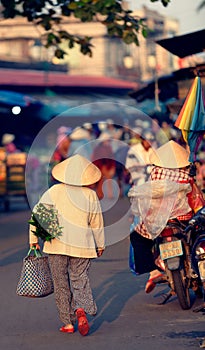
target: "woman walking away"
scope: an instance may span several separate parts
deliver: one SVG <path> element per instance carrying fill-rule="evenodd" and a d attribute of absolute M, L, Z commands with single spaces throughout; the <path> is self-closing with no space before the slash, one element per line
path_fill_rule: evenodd
<path fill-rule="evenodd" d="M 97 311 L 97 307 L 93 297 L 88 274 L 92 258 L 100 257 L 104 250 L 105 243 L 103 218 L 99 201 L 95 191 L 91 188 L 101 177 L 101 173 L 99 169 L 87 159 L 77 154 L 63 161 L 55 166 L 52 171 L 52 175 L 59 183 L 55 184 L 44 193 L 38 203 L 34 208 L 33 213 L 37 212 L 38 205 L 42 204 L 53 208 L 58 215 L 58 223 L 62 233 L 49 241 L 45 241 L 43 247 L 43 251 L 48 254 L 54 285 L 54 293 L 60 320 L 64 323 L 60 331 L 66 333 L 73 333 L 75 324 L 77 320 L 79 332 L 84 336 L 88 334 L 89 330 L 89 326 L 86 314 L 95 315 Z M 30 224 L 30 233 L 29 238 L 31 247 L 40 248 L 37 235 L 35 235 L 35 227 Z"/>

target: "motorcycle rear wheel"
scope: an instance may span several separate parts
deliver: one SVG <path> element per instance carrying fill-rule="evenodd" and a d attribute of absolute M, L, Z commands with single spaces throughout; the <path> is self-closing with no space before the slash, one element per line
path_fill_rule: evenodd
<path fill-rule="evenodd" d="M 191 308 L 191 303 L 189 290 L 188 286 L 186 282 L 186 278 L 184 278 L 185 276 L 183 268 L 182 270 L 176 270 L 172 271 L 172 275 L 174 283 L 175 289 L 178 299 L 180 305 L 183 310 L 187 310 Z"/>

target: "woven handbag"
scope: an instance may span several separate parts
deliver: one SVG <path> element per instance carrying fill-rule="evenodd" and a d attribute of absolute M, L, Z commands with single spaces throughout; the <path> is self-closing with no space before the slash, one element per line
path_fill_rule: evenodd
<path fill-rule="evenodd" d="M 40 251 L 35 249 L 36 248 L 31 248 L 26 256 L 23 260 L 23 264 L 19 281 L 17 285 L 16 293 L 20 296 L 30 297 L 34 297 L 38 298 L 47 296 L 53 293 L 54 289 L 53 284 L 51 273 L 47 256 L 43 256 Z M 34 255 L 30 254 L 34 251 Z"/>

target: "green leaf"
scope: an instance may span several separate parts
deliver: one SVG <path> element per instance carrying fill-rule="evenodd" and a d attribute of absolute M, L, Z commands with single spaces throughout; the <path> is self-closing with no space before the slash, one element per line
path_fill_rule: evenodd
<path fill-rule="evenodd" d="M 65 39 L 70 39 L 73 37 L 66 31 L 59 31 L 58 33 L 60 38 Z"/>
<path fill-rule="evenodd" d="M 81 8 L 79 8 L 75 10 L 74 13 L 74 14 L 76 18 L 80 18 L 82 22 L 89 22 L 93 20 L 93 14 L 90 10 L 89 8 L 88 10 Z"/>
<path fill-rule="evenodd" d="M 70 40 L 68 44 L 69 49 L 72 49 L 74 46 L 74 41 Z"/>
<path fill-rule="evenodd" d="M 110 36 L 114 36 L 116 33 L 115 27 L 109 27 L 108 30 L 108 35 Z"/>
<path fill-rule="evenodd" d="M 148 34 L 148 32 L 147 28 L 143 28 L 142 30 L 142 34 L 144 38 L 147 38 Z"/>
<path fill-rule="evenodd" d="M 139 46 L 139 41 L 137 36 L 135 36 L 134 42 L 136 46 Z"/>
<path fill-rule="evenodd" d="M 51 32 L 47 35 L 47 45 L 46 43 L 47 47 L 49 47 L 58 44 L 61 42 L 61 38 Z"/>
<path fill-rule="evenodd" d="M 124 36 L 123 35 L 123 31 L 121 27 L 117 27 L 116 30 L 117 35 L 120 37 Z"/>
<path fill-rule="evenodd" d="M 110 7 L 116 5 L 116 0 L 105 0 L 104 3 L 106 7 Z"/>
<path fill-rule="evenodd" d="M 162 3 L 164 7 L 168 6 L 168 5 L 171 0 L 161 0 L 161 4 Z M 151 0 L 149 1 L 154 2 L 158 1 L 160 0 Z"/>
<path fill-rule="evenodd" d="M 123 35 L 122 39 L 123 37 L 123 41 L 127 44 L 130 44 L 134 42 L 135 38 L 135 35 L 130 31 L 124 31 Z"/>
<path fill-rule="evenodd" d="M 68 5 L 68 9 L 73 10 L 77 9 L 78 8 L 78 4 L 74 1 L 71 1 Z"/>
<path fill-rule="evenodd" d="M 55 56 L 60 59 L 63 59 L 64 57 L 67 53 L 63 50 L 59 48 L 55 50 Z"/>

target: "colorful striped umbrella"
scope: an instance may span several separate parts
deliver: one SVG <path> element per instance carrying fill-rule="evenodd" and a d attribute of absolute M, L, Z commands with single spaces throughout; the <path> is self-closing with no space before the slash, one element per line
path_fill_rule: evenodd
<path fill-rule="evenodd" d="M 181 130 L 184 141 L 188 144 L 190 151 L 190 156 L 189 161 L 193 163 L 196 159 L 196 154 L 201 141 L 205 132 L 205 109 L 204 104 L 202 87 L 200 77 L 196 76 L 194 80 L 186 98 L 178 117 L 174 125 Z"/>

